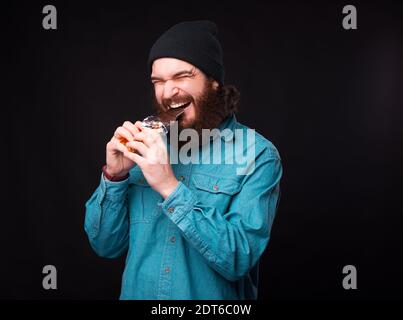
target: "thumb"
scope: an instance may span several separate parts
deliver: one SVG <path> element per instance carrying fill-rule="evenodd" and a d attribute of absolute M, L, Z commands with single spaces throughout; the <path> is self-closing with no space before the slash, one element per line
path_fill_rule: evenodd
<path fill-rule="evenodd" d="M 141 169 L 143 168 L 146 162 L 145 158 L 144 158 L 138 154 L 137 153 L 125 151 L 123 154 L 125 157 L 131 160 L 137 164 Z"/>

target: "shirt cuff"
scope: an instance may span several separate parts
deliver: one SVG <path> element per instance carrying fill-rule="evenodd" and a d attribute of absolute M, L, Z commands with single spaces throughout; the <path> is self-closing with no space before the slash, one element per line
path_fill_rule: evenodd
<path fill-rule="evenodd" d="M 162 207 L 163 212 L 176 224 L 180 222 L 186 214 L 192 210 L 197 201 L 197 200 L 193 192 L 183 183 L 180 181 L 174 190 L 164 201 L 158 204 Z"/>
<path fill-rule="evenodd" d="M 118 177 L 109 175 L 106 169 L 107 169 L 107 165 L 105 165 L 102 167 L 102 171 L 104 176 L 107 180 L 116 182 L 125 180 L 129 177 L 129 173 L 122 177 Z"/>
<path fill-rule="evenodd" d="M 103 172 L 101 175 L 101 179 L 100 188 L 101 192 L 100 203 L 104 198 L 111 201 L 121 201 L 125 199 L 129 184 L 129 179 L 125 179 L 125 180 L 117 182 L 110 181 L 105 178 Z"/>

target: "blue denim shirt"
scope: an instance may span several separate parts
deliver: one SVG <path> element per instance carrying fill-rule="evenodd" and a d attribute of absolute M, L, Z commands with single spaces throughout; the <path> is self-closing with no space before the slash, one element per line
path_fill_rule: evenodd
<path fill-rule="evenodd" d="M 209 164 L 203 163 L 173 164 L 172 168 L 179 182 L 176 188 L 165 200 L 149 186 L 140 169 L 136 165 L 130 172 L 129 178 L 120 182 L 111 182 L 101 177 L 100 184 L 86 204 L 85 228 L 91 245 L 97 254 L 103 257 L 113 258 L 126 254 L 126 263 L 122 280 L 121 299 L 257 299 L 259 259 L 267 246 L 279 199 L 279 185 L 282 169 L 279 153 L 271 142 L 257 133 L 254 140 L 254 168 L 250 174 L 239 175 L 235 169 L 240 165 L 236 163 Z M 236 136 L 226 135 L 218 136 L 222 145 L 230 141 L 245 152 L 250 146 Z M 232 115 L 220 125 L 219 130 L 230 129 L 240 129 L 244 132 L 250 129 L 238 122 Z"/>

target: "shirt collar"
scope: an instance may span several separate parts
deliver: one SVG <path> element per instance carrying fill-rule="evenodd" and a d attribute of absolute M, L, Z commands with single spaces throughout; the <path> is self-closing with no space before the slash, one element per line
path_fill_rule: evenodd
<path fill-rule="evenodd" d="M 234 129 L 237 122 L 236 115 L 233 113 L 226 118 L 225 118 L 219 126 L 218 128 L 220 132 L 220 136 L 222 140 L 228 141 L 232 140 L 234 137 Z M 223 130 L 225 129 L 230 129 L 228 130 Z"/>

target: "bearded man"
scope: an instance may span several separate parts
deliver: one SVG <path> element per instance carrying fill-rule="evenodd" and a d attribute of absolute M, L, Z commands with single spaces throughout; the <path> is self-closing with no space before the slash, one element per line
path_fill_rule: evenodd
<path fill-rule="evenodd" d="M 273 220 L 278 206 L 282 168 L 279 153 L 272 143 L 259 134 L 238 122 L 235 115 L 239 102 L 239 94 L 235 87 L 224 84 L 224 72 L 222 48 L 217 37 L 217 26 L 211 21 L 187 21 L 175 25 L 162 34 L 151 48 L 148 60 L 154 92 L 154 104 L 159 115 L 180 108 L 184 110 L 177 119 L 178 131 L 192 130 L 199 135 L 206 129 L 217 129 L 219 133 L 207 139 L 197 139 L 200 143 L 196 157 L 210 158 L 217 148 L 210 148 L 213 144 L 223 146 L 219 150 L 220 162 L 171 161 L 168 145 L 161 134 L 143 126 L 141 120 L 134 123 L 127 121 L 117 128 L 106 148 L 106 164 L 103 168 L 99 186 L 86 204 L 85 228 L 91 245 L 97 254 L 103 257 L 114 258 L 126 254 L 126 264 L 122 279 L 120 299 L 257 299 L 259 261 L 268 244 Z M 248 162 L 246 170 L 239 172 L 239 163 L 233 159 L 237 154 L 244 154 L 253 150 L 253 161 Z M 244 135 L 234 134 L 237 130 L 244 133 L 253 131 L 253 141 L 246 139 Z M 186 141 L 180 140 L 177 146 L 184 147 Z"/>

